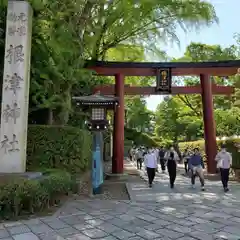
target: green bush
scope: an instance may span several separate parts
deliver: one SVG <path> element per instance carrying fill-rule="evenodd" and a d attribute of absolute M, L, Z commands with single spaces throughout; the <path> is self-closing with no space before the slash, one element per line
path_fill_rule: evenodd
<path fill-rule="evenodd" d="M 72 127 L 54 126 L 50 126 L 30 125 L 28 128 L 27 160 L 27 169 L 31 171 L 34 170 L 40 170 L 48 168 L 55 168 L 65 170 L 72 173 L 80 172 L 84 170 L 89 167 L 91 161 L 92 151 L 92 138 L 90 132 L 76 128 Z"/>
<path fill-rule="evenodd" d="M 18 216 L 22 215 L 31 214 L 41 211 L 55 205 L 59 203 L 62 196 L 74 191 L 75 189 L 75 181 L 72 179 L 70 174 L 66 172 L 61 171 L 51 173 L 38 180 L 30 180 L 22 178 L 17 177 L 9 179 L 4 181 L 1 178 L 0 185 L 0 219 L 7 219 Z"/>
<path fill-rule="evenodd" d="M 125 139 L 129 141 L 129 140 L 133 141 L 135 145 L 143 145 L 151 147 L 155 147 L 159 145 L 159 144 L 147 134 L 145 133 L 137 132 L 137 131 L 133 129 L 125 128 Z"/>
<path fill-rule="evenodd" d="M 232 153 L 233 159 L 233 168 L 235 168 L 240 169 L 240 139 L 233 139 L 235 138 L 224 141 L 221 140 L 217 141 L 218 146 L 219 150 L 221 145 L 223 143 L 225 143 L 229 152 Z M 205 144 L 204 140 L 198 140 L 200 141 L 188 142 L 183 142 L 179 143 L 179 147 L 182 153 L 185 150 L 183 149 L 189 148 L 189 150 L 193 150 L 196 146 L 197 147 L 199 148 L 202 155 L 206 160 L 205 149 Z"/>

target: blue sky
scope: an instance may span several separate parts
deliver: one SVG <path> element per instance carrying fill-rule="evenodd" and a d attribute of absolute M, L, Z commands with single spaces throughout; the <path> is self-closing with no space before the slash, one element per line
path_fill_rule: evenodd
<path fill-rule="evenodd" d="M 163 49 L 166 50 L 167 54 L 172 57 L 181 57 L 184 53 L 187 46 L 192 42 L 200 42 L 208 44 L 219 44 L 224 47 L 228 46 L 235 43 L 233 36 L 236 32 L 240 33 L 240 13 L 239 15 L 240 7 L 240 0 L 209 0 L 214 6 L 219 20 L 219 24 L 215 24 L 208 28 L 204 28 L 197 32 L 189 32 L 186 34 L 180 29 L 177 30 L 177 34 L 180 41 L 180 46 L 174 45 L 163 46 Z M 151 110 L 155 110 L 157 106 L 162 100 L 163 96 L 150 96 L 147 100 L 147 107 Z"/>

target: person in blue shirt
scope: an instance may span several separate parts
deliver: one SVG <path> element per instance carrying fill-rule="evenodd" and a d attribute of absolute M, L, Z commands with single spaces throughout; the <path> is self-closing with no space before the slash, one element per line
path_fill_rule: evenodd
<path fill-rule="evenodd" d="M 202 191 L 204 191 L 205 190 L 204 185 L 204 174 L 203 170 L 204 168 L 204 164 L 202 156 L 200 155 L 199 148 L 195 148 L 194 151 L 193 156 L 192 154 L 188 162 L 188 167 L 191 174 L 191 178 L 192 188 L 195 188 L 195 180 L 196 176 L 199 176 L 199 178 L 201 185 Z"/>

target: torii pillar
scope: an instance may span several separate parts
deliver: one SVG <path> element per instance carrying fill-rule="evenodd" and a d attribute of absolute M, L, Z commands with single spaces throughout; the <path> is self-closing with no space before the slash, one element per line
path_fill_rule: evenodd
<path fill-rule="evenodd" d="M 117 174 L 122 174 L 123 172 L 124 151 L 124 116 L 125 112 L 124 107 L 124 75 L 120 73 L 116 75 L 115 76 L 115 96 L 119 98 L 119 104 L 114 115 L 114 120 L 113 141 L 113 149 L 112 168 L 112 173 Z"/>
<path fill-rule="evenodd" d="M 204 126 L 205 146 L 205 150 L 207 157 L 207 165 L 208 173 L 215 174 L 216 172 L 216 166 L 215 157 L 217 153 L 217 152 L 216 129 L 214 115 L 213 95 L 212 90 L 212 83 L 209 75 L 205 74 L 200 74 L 200 79 L 202 91 L 202 100 L 203 116 Z"/>

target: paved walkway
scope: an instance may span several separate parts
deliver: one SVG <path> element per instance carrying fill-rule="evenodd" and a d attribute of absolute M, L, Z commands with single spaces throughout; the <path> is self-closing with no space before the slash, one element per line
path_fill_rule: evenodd
<path fill-rule="evenodd" d="M 65 239 L 70 240 L 89 240 L 93 239 L 112 240 L 122 239 L 137 240 L 155 239 L 164 240 L 202 240 L 225 239 L 240 240 L 240 185 L 234 184 L 231 188 L 231 192 L 225 194 L 222 190 L 220 183 L 214 182 L 207 182 L 206 187 L 206 192 L 201 192 L 199 188 L 193 190 L 189 188 L 189 179 L 182 176 L 178 176 L 176 182 L 176 188 L 172 191 L 168 186 L 168 176 L 163 174 L 158 174 L 154 185 L 152 189 L 148 188 L 146 182 L 138 183 L 128 183 L 128 189 L 132 199 L 131 201 L 109 201 L 105 200 L 73 201 L 68 203 L 53 216 L 4 224 L 0 225 L 0 240 L 61 240 Z M 142 172 L 144 179 L 146 175 Z"/>

